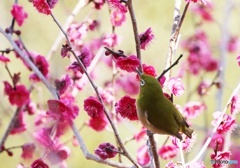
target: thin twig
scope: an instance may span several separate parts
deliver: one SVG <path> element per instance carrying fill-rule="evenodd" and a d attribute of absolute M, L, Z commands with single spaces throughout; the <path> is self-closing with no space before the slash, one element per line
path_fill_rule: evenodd
<path fill-rule="evenodd" d="M 13 40 L 11 36 L 9 34 L 5 33 L 5 32 L 0 26 L 0 33 L 2 33 L 7 39 L 13 47 L 14 49 L 20 56 L 29 66 L 33 71 L 35 73 L 48 89 L 55 99 L 58 99 L 58 95 L 56 90 L 42 74 L 39 70 L 35 65 L 23 51 L 22 53 L 22 51 L 18 46 Z"/>
<path fill-rule="evenodd" d="M 88 151 L 83 139 L 75 125 L 72 122 L 71 127 L 74 133 L 74 135 L 77 135 L 76 138 L 84 155 L 86 159 L 93 160 L 99 163 L 106 164 L 114 167 L 121 168 L 132 168 L 132 166 L 126 165 L 121 163 L 117 163 L 110 160 L 104 160 L 100 158 L 95 155 L 89 153 L 89 151 Z"/>
<path fill-rule="evenodd" d="M 123 151 L 124 155 L 137 167 L 138 167 L 137 163 L 134 161 L 125 148 L 120 137 L 119 136 L 118 132 L 107 111 L 104 105 L 103 101 L 99 92 L 96 86 L 92 80 L 84 65 L 77 55 L 76 54 L 73 49 L 69 39 L 66 33 L 62 28 L 56 19 L 53 15 L 52 13 L 51 15 L 54 21 L 60 29 L 64 35 L 67 41 L 69 46 L 72 48 L 70 52 L 71 52 L 86 75 L 97 96 L 100 102 L 103 106 L 104 108 L 104 112 L 113 130 L 114 134 L 117 139 L 119 145 Z M 77 139 L 80 139 L 77 137 L 81 135 L 76 131 L 74 132 Z M 90 155 L 92 154 L 89 154 L 86 156 Z"/>
<path fill-rule="evenodd" d="M 67 30 L 75 17 L 83 7 L 87 4 L 87 0 L 79 0 L 75 7 L 69 16 L 66 20 L 64 24 L 63 29 L 64 31 L 68 31 Z M 48 61 L 51 57 L 56 51 L 58 47 L 63 39 L 62 33 L 60 32 L 58 36 L 52 46 L 49 52 L 46 57 Z"/>
<path fill-rule="evenodd" d="M 16 123 L 18 116 L 24 107 L 23 105 L 22 107 L 18 107 L 15 112 L 10 122 L 9 123 L 9 124 L 6 131 L 5 132 L 2 138 L 1 137 L 0 148 L 3 146 L 4 146 L 5 142 L 11 131 L 14 126 L 15 122 Z M 1 150 L 0 152 L 2 152 Z"/>
<path fill-rule="evenodd" d="M 137 56 L 140 61 L 140 65 L 138 69 L 141 72 L 143 72 L 142 66 L 141 55 L 140 41 L 139 36 L 138 30 L 137 23 L 135 16 L 135 15 L 132 4 L 132 0 L 129 0 L 126 2 L 129 10 L 130 15 L 133 28 L 135 42 L 136 46 L 136 50 Z"/>
<path fill-rule="evenodd" d="M 160 168 L 160 163 L 158 153 L 157 154 L 156 142 L 155 142 L 153 133 L 148 130 L 147 129 L 147 134 L 149 138 L 150 146 L 151 153 L 152 153 L 155 166 L 155 168 Z"/>
<path fill-rule="evenodd" d="M 182 53 L 174 63 L 169 66 L 171 67 L 169 67 L 163 71 L 159 77 L 157 79 L 159 80 L 171 69 L 179 63 L 179 60 L 183 57 Z"/>

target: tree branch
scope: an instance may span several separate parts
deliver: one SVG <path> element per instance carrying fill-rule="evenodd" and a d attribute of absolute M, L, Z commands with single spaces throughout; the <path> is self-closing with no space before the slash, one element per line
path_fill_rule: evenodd
<path fill-rule="evenodd" d="M 147 129 L 147 134 L 149 138 L 150 147 L 149 145 L 149 147 L 153 156 L 154 164 L 155 164 L 155 168 L 160 168 L 160 164 L 159 157 L 157 152 L 156 143 L 154 139 L 154 134 L 148 130 Z"/>
<path fill-rule="evenodd" d="M 139 36 L 138 30 L 137 23 L 135 16 L 135 15 L 132 4 L 132 0 L 129 0 L 126 2 L 128 7 L 132 23 L 134 35 L 135 42 L 136 46 L 136 50 L 137 56 L 140 61 L 140 65 L 138 69 L 141 72 L 143 72 L 142 66 L 141 55 L 140 41 Z"/>
<path fill-rule="evenodd" d="M 61 26 L 53 15 L 52 13 L 51 15 L 54 21 L 60 29 L 64 35 L 67 41 L 69 46 L 72 48 L 70 52 L 71 52 L 77 61 L 79 65 L 82 69 L 86 75 L 97 96 L 100 102 L 103 106 L 104 110 L 104 112 L 113 130 L 115 136 L 117 140 L 119 145 L 123 151 L 124 155 L 137 167 L 138 167 L 137 163 L 134 161 L 125 148 L 120 137 L 119 136 L 118 132 L 107 111 L 104 105 L 103 101 L 97 88 L 90 76 L 81 60 L 78 57 L 74 51 L 69 39 L 66 33 L 62 28 Z M 76 137 L 79 136 L 80 136 L 78 132 L 74 132 Z"/>

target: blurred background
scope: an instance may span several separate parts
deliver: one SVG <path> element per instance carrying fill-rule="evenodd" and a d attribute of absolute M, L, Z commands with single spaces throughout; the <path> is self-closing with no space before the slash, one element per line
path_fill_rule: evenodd
<path fill-rule="evenodd" d="M 227 1 L 211 2 L 211 7 L 207 11 L 212 15 L 213 21 L 205 21 L 199 14 L 195 13 L 193 8 L 200 4 L 191 4 L 180 32 L 181 36 L 176 54 L 176 58 L 183 53 L 183 59 L 179 62 L 187 60 L 188 52 L 182 48 L 182 42 L 195 33 L 199 29 L 205 32 L 207 36 L 213 57 L 219 61 L 220 66 L 223 65 L 224 77 L 221 85 L 223 94 L 222 99 L 218 96 L 218 89 L 215 87 L 211 88 L 207 96 L 200 100 L 199 96 L 196 94 L 191 95 L 191 101 L 203 101 L 207 106 L 207 110 L 196 118 L 190 121 L 197 134 L 197 138 L 196 143 L 190 152 L 186 155 L 186 160 L 190 160 L 197 154 L 206 138 L 206 123 L 209 131 L 213 128 L 211 124 L 213 112 L 224 108 L 232 92 L 239 83 L 240 75 L 240 71 L 236 58 L 239 54 L 240 46 L 238 41 L 240 36 L 239 27 L 240 3 L 236 1 Z M 174 1 L 157 1 L 133 0 L 139 33 L 144 32 L 147 28 L 151 27 L 155 37 L 153 41 L 145 51 L 142 51 L 142 62 L 148 65 L 153 65 L 159 75 L 164 68 L 166 58 L 168 50 L 170 36 L 172 29 Z M 17 27 L 22 32 L 21 37 L 28 49 L 46 56 L 54 42 L 60 31 L 50 16 L 38 13 L 29 1 L 19 1 L 19 4 L 23 6 L 25 11 L 28 13 L 28 17 L 22 27 Z M 93 39 L 98 38 L 107 33 L 111 33 L 112 28 L 109 16 L 109 10 L 106 3 L 101 10 L 94 10 L 92 2 L 79 12 L 73 22 L 81 23 L 88 15 L 90 19 L 97 20 L 100 24 L 97 30 L 89 33 L 84 42 L 89 42 Z M 10 80 L 9 76 L 4 68 L 4 64 L 0 64 L 0 137 L 3 135 L 14 112 L 16 107 L 10 105 L 7 98 L 4 94 L 2 81 Z M 73 134 L 70 128 L 66 135 L 61 139 L 65 144 L 71 148 L 71 156 L 66 160 L 68 167 L 72 168 L 79 167 L 89 167 L 93 168 L 98 167 L 110 167 L 85 159 L 79 147 L 73 146 L 71 139 Z M 79 131 L 83 137 L 89 151 L 93 153 L 100 143 L 107 142 L 115 143 L 115 139 L 110 127 L 106 130 L 99 132 L 95 131 L 89 127 L 85 126 Z M 125 51 L 125 53 L 134 54 L 135 50 L 134 38 L 129 14 L 127 14 L 126 22 L 122 26 L 115 29 L 116 34 L 120 36 L 121 41 L 116 48 Z M 200 80 L 206 80 L 210 81 L 215 77 L 217 72 L 203 73 L 197 76 L 183 76 L 183 81 L 185 85 L 185 92 L 182 96 L 174 98 L 174 103 L 184 106 L 188 100 L 189 93 L 196 87 Z M 66 58 L 63 59 L 60 54 L 61 44 L 57 52 L 53 54 L 49 61 L 50 69 L 49 80 L 53 83 L 55 79 L 60 79 L 66 73 L 66 69 L 70 64 L 70 60 Z M 28 129 L 24 133 L 9 136 L 5 144 L 5 147 L 19 146 L 26 142 L 34 142 L 33 134 L 34 130 L 34 116 L 25 116 L 25 120 Z M 95 94 L 89 83 L 77 94 L 76 100 L 81 112 L 74 122 L 78 128 L 82 127 L 89 118 L 83 108 L 83 102 L 87 97 Z M 97 86 L 105 87 L 106 81 L 111 81 L 112 77 L 112 69 L 101 60 L 93 70 L 92 75 Z M 64 0 L 60 0 L 53 10 L 53 14 L 62 26 L 78 1 L 74 0 L 68 1 Z M 12 150 L 14 156 L 10 157 L 5 153 L 0 153 L 0 165 L 7 167 L 16 167 L 20 162 L 29 167 L 33 160 L 24 160 L 20 157 L 22 150 L 19 148 Z M 36 84 L 31 96 L 32 99 L 42 111 L 47 109 L 46 101 L 53 98 L 46 88 L 41 84 Z M 123 141 L 130 138 L 141 129 L 141 124 L 137 122 L 132 122 L 124 118 L 118 126 L 119 134 Z M 14 54 L 10 54 L 11 63 L 8 64 L 10 71 L 13 73 L 21 72 L 21 82 L 28 86 L 30 85 L 29 76 L 31 72 L 27 71 L 21 60 L 15 58 Z M 10 11 L 14 1 L 1 0 L 0 9 L 1 13 L 0 24 L 1 28 L 6 29 L 11 23 L 12 17 Z M 236 37 L 236 48 L 232 51 L 227 50 L 223 53 L 221 45 L 225 37 L 227 34 L 227 38 Z M 132 141 L 126 144 L 126 148 L 134 159 L 136 159 L 138 148 L 147 141 L 136 142 Z M 11 47 L 3 35 L 0 35 L 0 51 Z M 232 138 L 232 144 L 236 146 L 240 145 L 238 129 L 236 129 Z M 203 159 L 206 167 L 210 167 L 210 154 L 214 151 L 210 148 Z M 166 135 L 156 136 L 156 139 L 159 149 L 166 139 Z M 181 68 L 181 62 L 173 70 L 172 76 L 178 75 Z M 44 151 L 37 148 L 34 159 L 41 157 Z M 166 160 L 160 159 L 161 167 L 172 160 Z M 125 94 L 122 90 L 115 99 L 117 101 Z M 180 161 L 180 157 L 175 157 L 173 161 Z M 229 3 L 233 4 L 230 9 L 226 9 Z M 186 3 L 182 1 L 181 12 Z M 123 157 L 124 162 L 129 163 L 129 161 Z M 136 98 L 136 94 L 130 96 Z M 229 45 L 228 39 L 226 45 Z M 117 160 L 117 156 L 113 160 Z"/>

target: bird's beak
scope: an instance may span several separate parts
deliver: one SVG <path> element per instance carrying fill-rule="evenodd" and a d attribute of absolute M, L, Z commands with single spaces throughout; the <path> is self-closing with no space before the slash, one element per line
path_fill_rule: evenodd
<path fill-rule="evenodd" d="M 140 72 L 137 68 L 136 71 L 139 76 L 139 78 L 142 74 L 142 72 Z"/>

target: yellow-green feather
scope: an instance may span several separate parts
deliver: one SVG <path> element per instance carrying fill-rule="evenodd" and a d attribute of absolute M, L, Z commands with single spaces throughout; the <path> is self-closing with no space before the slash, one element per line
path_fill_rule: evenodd
<path fill-rule="evenodd" d="M 151 76 L 146 74 L 142 74 L 140 77 L 143 81 L 145 84 L 142 86 L 140 86 L 140 91 L 139 95 L 137 99 L 137 110 L 139 119 L 144 126 L 148 129 L 154 133 L 163 134 L 168 134 L 174 136 L 175 136 L 180 139 L 182 139 L 182 135 L 178 132 L 182 132 L 191 138 L 191 133 L 192 135 L 193 130 L 189 128 L 189 127 L 185 120 L 181 114 L 172 103 L 171 101 L 164 96 L 162 89 L 159 83 L 155 78 Z"/>

